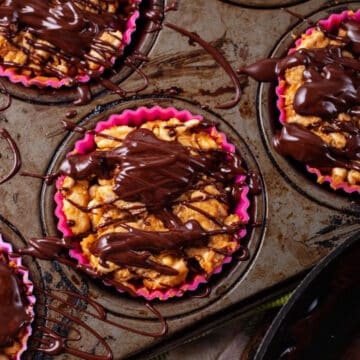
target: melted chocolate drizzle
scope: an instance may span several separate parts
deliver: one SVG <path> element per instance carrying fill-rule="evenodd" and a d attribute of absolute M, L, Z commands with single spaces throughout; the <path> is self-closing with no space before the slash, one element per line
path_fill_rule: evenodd
<path fill-rule="evenodd" d="M 205 49 L 225 71 L 232 81 L 235 89 L 235 96 L 233 100 L 227 103 L 223 104 L 216 105 L 215 107 L 219 109 L 228 109 L 234 107 L 240 101 L 241 93 L 241 86 L 238 78 L 235 72 L 229 63 L 221 53 L 215 48 L 196 34 L 169 22 L 166 22 L 164 25 L 176 31 L 185 36 L 189 37 L 192 41 L 197 43 Z"/>
<path fill-rule="evenodd" d="M 335 120 L 339 114 L 346 113 L 355 117 L 359 115 L 360 99 L 360 63 L 358 57 L 360 53 L 360 23 L 354 20 L 346 19 L 339 25 L 347 31 L 345 37 L 329 33 L 318 23 L 317 28 L 331 38 L 335 38 L 340 41 L 341 45 L 332 45 L 324 48 L 306 49 L 300 49 L 282 58 L 265 59 L 237 71 L 248 75 L 259 81 L 266 82 L 276 81 L 279 76 L 284 76 L 286 70 L 299 65 L 305 66 L 304 75 L 304 84 L 299 87 L 295 94 L 293 106 L 296 113 L 306 116 L 317 116 L 329 122 L 330 126 L 320 129 L 328 133 L 340 131 L 346 134 L 346 144 L 341 150 L 326 143 L 318 136 L 313 133 L 311 129 L 292 124 L 286 124 L 274 139 L 274 146 L 279 153 L 320 169 L 328 169 L 338 166 L 348 169 L 360 170 L 360 166 L 357 162 L 360 158 L 360 131 L 357 118 L 347 121 Z M 346 56 L 346 52 L 350 52 L 354 58 Z"/>

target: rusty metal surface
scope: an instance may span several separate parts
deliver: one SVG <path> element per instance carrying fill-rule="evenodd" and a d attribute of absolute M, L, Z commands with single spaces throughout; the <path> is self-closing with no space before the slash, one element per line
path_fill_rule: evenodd
<path fill-rule="evenodd" d="M 71 135 L 46 136 L 60 129 L 60 121 L 67 111 L 75 109 L 79 115 L 73 120 L 90 127 L 111 113 L 143 105 L 173 106 L 190 110 L 218 122 L 221 128 L 238 147 L 249 168 L 260 173 L 263 184 L 263 194 L 254 198 L 255 221 L 261 222 L 261 226 L 249 231 L 248 238 L 251 255 L 249 262 L 230 264 L 224 272 L 212 280 L 213 289 L 209 297 L 198 299 L 187 297 L 154 305 L 168 319 L 169 331 L 168 336 L 156 340 L 99 324 L 93 319 L 91 325 L 100 330 L 108 340 L 116 359 L 140 353 L 149 354 L 149 348 L 172 345 L 190 331 L 208 328 L 231 317 L 232 312 L 237 313 L 250 309 L 259 299 L 259 294 L 308 269 L 359 228 L 360 211 L 352 202 L 354 197 L 332 192 L 315 184 L 293 164 L 274 153 L 270 144 L 274 126 L 271 111 L 272 102 L 269 96 L 269 87 L 250 80 L 238 105 L 230 110 L 215 110 L 215 105 L 231 99 L 233 94 L 230 80 L 206 51 L 168 28 L 164 28 L 158 32 L 147 34 L 140 47 L 149 57 L 149 61 L 142 64 L 142 69 L 149 79 L 149 87 L 135 97 L 122 99 L 99 88 L 93 88 L 95 97 L 90 104 L 78 108 L 71 105 L 74 95 L 73 91 L 52 92 L 47 90 L 25 89 L 19 86 L 7 85 L 13 96 L 12 106 L 0 116 L 0 126 L 5 127 L 17 140 L 23 159 L 22 170 L 42 174 L 53 171 L 78 137 Z M 359 8 L 359 2 L 337 1 L 338 5 L 330 7 L 333 2 L 324 0 L 296 1 L 258 1 L 180 0 L 179 10 L 165 13 L 165 20 L 174 23 L 198 34 L 215 46 L 224 54 L 234 68 L 253 62 L 270 54 L 281 54 L 292 41 L 291 33 L 299 34 L 307 25 L 275 7 L 289 5 L 290 9 L 316 20 L 344 7 Z M 2 205 L 0 221 L 0 231 L 20 247 L 29 237 L 56 234 L 56 223 L 53 214 L 54 204 L 52 198 L 55 189 L 44 185 L 39 179 L 17 176 L 0 187 Z M 74 288 L 97 299 L 108 311 L 112 318 L 132 327 L 151 329 L 157 322 L 140 301 L 129 298 L 99 284 L 94 280 L 63 266 L 25 258 L 35 283 L 45 282 L 53 286 Z M 116 78 L 126 90 L 136 89 L 142 84 L 138 74 L 130 72 L 128 68 L 120 68 Z M 97 344 L 91 337 L 82 340 L 82 346 L 95 349 Z M 178 96 L 165 96 L 172 87 L 178 87 Z M 4 155 L 2 159 L 4 166 L 10 166 L 11 159 Z M 56 359 L 73 359 L 71 355 L 58 355 Z M 208 105 L 211 110 L 203 110 L 199 104 Z M 1 152 L 6 154 L 5 144 L 1 142 Z M 164 5 L 162 1 L 154 1 L 159 7 Z M 257 7 L 242 7 L 241 3 Z M 39 354 L 38 359 L 48 358 Z"/>

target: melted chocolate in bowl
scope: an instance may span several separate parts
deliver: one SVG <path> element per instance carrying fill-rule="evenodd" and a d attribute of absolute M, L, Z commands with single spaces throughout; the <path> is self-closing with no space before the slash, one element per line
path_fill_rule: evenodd
<path fill-rule="evenodd" d="M 316 176 L 308 173 L 304 165 L 287 157 L 280 155 L 274 148 L 273 141 L 275 134 L 281 130 L 282 126 L 279 120 L 279 112 L 276 105 L 277 97 L 275 93 L 275 88 L 278 82 L 267 84 L 260 84 L 258 93 L 259 113 L 259 120 L 263 135 L 263 139 L 268 149 L 268 152 L 274 164 L 280 172 L 295 189 L 304 195 L 320 203 L 332 208 L 345 210 L 351 213 L 356 211 L 353 203 L 357 195 L 355 194 L 347 194 L 342 191 L 334 191 L 325 183 L 319 186 L 316 182 Z M 330 13 L 335 13 L 343 11 L 343 7 L 335 7 L 324 11 L 319 12 L 308 18 L 308 22 L 303 22 L 296 26 L 283 36 L 275 47 L 270 56 L 272 58 L 277 58 L 284 57 L 290 48 L 295 47 L 291 34 L 300 34 L 310 27 L 309 23 L 317 21 L 328 17 Z"/>
<path fill-rule="evenodd" d="M 279 359 L 283 360 L 308 359 L 350 360 L 357 359 L 360 353 L 360 310 L 358 305 L 360 301 L 360 275 L 358 271 L 358 261 L 360 254 L 360 234 L 358 233 L 337 249 L 313 270 L 298 288 L 292 297 L 279 314 L 269 330 L 257 355 L 256 360 L 264 360 Z"/>
<path fill-rule="evenodd" d="M 241 261 L 241 254 L 235 254 L 232 262 L 223 268 L 222 272 L 211 277 L 209 283 L 212 289 L 208 297 L 201 297 L 202 293 L 207 291 L 206 287 L 202 287 L 194 295 L 190 292 L 181 298 L 177 299 L 171 299 L 156 306 L 164 317 L 182 316 L 205 307 L 221 298 L 242 276 L 254 258 L 262 235 L 262 227 L 250 227 L 245 239 L 250 252 L 249 260 Z M 124 110 L 144 106 L 150 107 L 156 104 L 162 107 L 174 106 L 179 109 L 187 109 L 193 114 L 203 115 L 205 119 L 219 124 L 219 130 L 226 134 L 230 143 L 235 145 L 245 162 L 248 170 L 259 171 L 255 161 L 247 147 L 231 127 L 220 118 L 185 101 L 172 98 L 160 98 L 144 97 L 139 99 L 111 103 L 105 106 L 100 113 L 91 114 L 78 124 L 91 129 L 99 120 L 108 118 L 111 113 L 120 113 Z M 127 294 L 120 294 L 111 288 L 105 286 L 99 281 L 87 277 L 85 281 L 91 292 L 106 309 L 119 316 L 124 315 L 142 318 L 141 311 L 142 305 L 135 299 L 131 299 Z M 56 235 L 56 220 L 54 216 L 54 187 L 43 185 L 41 197 L 41 207 L 42 223 L 45 235 Z M 74 142 L 83 136 L 71 132 L 61 145 L 56 153 L 47 173 L 51 173 L 57 170 L 62 162 L 66 153 L 73 149 Z M 252 206 L 250 210 L 252 216 L 250 223 L 263 223 L 264 215 L 264 193 L 251 198 Z M 73 271 L 63 266 L 62 271 L 70 279 Z"/>
<path fill-rule="evenodd" d="M 105 86 L 111 88 L 113 84 L 118 85 L 134 72 L 136 68 L 140 66 L 146 56 L 150 51 L 156 40 L 164 14 L 164 0 L 143 0 L 139 7 L 140 16 L 136 24 L 136 30 L 132 35 L 130 44 L 125 47 L 123 55 L 116 61 L 111 71 L 107 69 L 102 76 L 104 80 L 102 85 L 97 79 L 91 80 L 87 83 L 93 97 L 97 96 L 105 90 Z M 86 91 L 80 86 L 78 90 L 76 86 L 70 87 L 63 86 L 61 89 L 48 88 L 40 89 L 35 86 L 27 87 L 20 84 L 16 84 L 11 82 L 5 78 L 0 78 L 10 95 L 23 100 L 35 103 L 48 104 L 56 104 L 73 102 L 79 99 L 79 93 Z M 131 67 L 125 64 L 125 59 L 130 59 Z"/>

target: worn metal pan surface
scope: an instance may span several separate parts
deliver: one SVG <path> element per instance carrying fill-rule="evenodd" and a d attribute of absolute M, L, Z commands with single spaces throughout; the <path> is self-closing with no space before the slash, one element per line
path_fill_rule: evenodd
<path fill-rule="evenodd" d="M 139 51 L 148 56 L 148 61 L 136 62 L 149 79 L 149 86 L 138 94 L 122 99 L 97 85 L 92 83 L 93 99 L 89 104 L 74 108 L 72 104 L 75 94 L 73 89 L 57 91 L 32 88 L 26 89 L 18 85 L 5 84 L 12 97 L 12 106 L 0 116 L 0 125 L 7 128 L 17 141 L 23 162 L 22 170 L 44 175 L 54 171 L 78 138 L 75 134 L 58 133 L 60 122 L 69 110 L 76 110 L 77 116 L 71 120 L 90 128 L 98 121 L 123 109 L 157 105 L 187 109 L 219 124 L 220 128 L 237 147 L 249 169 L 258 172 L 263 186 L 261 194 L 253 198 L 253 221 L 260 225 L 249 229 L 247 239 L 251 258 L 245 262 L 234 261 L 220 274 L 211 280 L 212 291 L 208 297 L 196 298 L 189 296 L 164 302 L 155 301 L 154 306 L 167 319 L 169 330 L 167 336 L 155 339 L 112 328 L 92 318 L 91 325 L 106 338 L 115 358 L 147 357 L 212 328 L 216 325 L 243 313 L 270 296 L 288 288 L 300 276 L 359 229 L 360 208 L 354 203 L 358 198 L 319 186 L 298 166 L 274 153 L 271 142 L 274 123 L 271 87 L 250 81 L 244 89 L 240 104 L 230 109 L 216 109 L 217 104 L 226 102 L 233 97 L 234 90 L 229 79 L 221 68 L 205 50 L 166 27 L 153 31 L 151 22 L 144 14 L 153 6 L 163 13 L 164 19 L 198 34 L 215 47 L 224 55 L 234 69 L 271 55 L 276 56 L 292 43 L 292 33 L 300 34 L 308 25 L 278 8 L 283 6 L 316 20 L 347 8 L 360 8 L 360 2 L 315 0 L 303 1 L 258 1 L 180 0 L 178 11 L 163 11 L 172 1 L 144 0 L 140 24 L 134 45 L 127 51 Z M 0 231 L 20 248 L 32 237 L 57 235 L 53 196 L 55 190 L 38 179 L 15 176 L 12 180 L 0 187 L 1 206 Z M 158 325 L 156 318 L 144 305 L 143 301 L 119 293 L 82 273 L 60 264 L 26 257 L 25 262 L 29 267 L 34 282 L 39 286 L 70 290 L 98 300 L 113 320 L 135 328 L 151 328 Z M 127 68 L 120 62 L 113 80 L 128 90 L 142 87 L 142 80 L 134 70 Z M 76 346 L 97 352 L 99 344 L 97 338 L 82 337 Z M 5 168 L 11 166 L 11 157 L 4 141 L 0 143 Z M 49 359 L 45 355 L 32 352 L 25 355 L 25 359 Z M 41 323 L 44 309 L 39 306 L 35 326 Z M 73 359 L 74 355 L 58 354 L 50 357 L 58 359 Z M 36 345 L 33 337 L 30 341 L 31 349 Z M 39 330 L 36 337 L 43 336 Z"/>

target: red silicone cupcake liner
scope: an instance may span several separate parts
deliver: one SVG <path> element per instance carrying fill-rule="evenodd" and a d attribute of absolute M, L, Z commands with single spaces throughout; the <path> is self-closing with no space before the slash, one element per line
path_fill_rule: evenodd
<path fill-rule="evenodd" d="M 20 83 L 27 87 L 34 85 L 41 88 L 47 87 L 58 88 L 65 86 L 72 86 L 73 82 L 73 79 L 69 77 L 65 77 L 61 79 L 54 77 L 38 76 L 30 77 L 19 73 L 17 68 L 8 67 L 0 65 L 0 77 L 7 77 L 11 82 L 16 83 Z M 126 25 L 126 29 L 123 34 L 123 38 L 120 45 L 119 50 L 123 51 L 126 46 L 130 44 L 132 35 L 136 29 L 136 22 L 140 15 L 139 10 L 135 10 L 128 20 Z M 85 83 L 91 80 L 91 77 L 88 75 L 77 75 L 75 78 L 76 82 L 81 83 Z M 133 4 L 139 5 L 142 0 L 133 0 Z M 104 67 L 100 67 L 98 71 L 102 72 L 105 70 Z M 116 58 L 114 56 L 111 60 L 112 63 L 115 63 Z"/>
<path fill-rule="evenodd" d="M 111 115 L 108 120 L 99 122 L 94 129 L 97 133 L 114 126 L 125 125 L 138 126 L 145 122 L 157 120 L 168 120 L 172 117 L 184 122 L 194 119 L 203 120 L 202 116 L 198 115 L 192 115 L 189 111 L 185 110 L 180 111 L 172 107 L 168 108 L 163 108 L 156 106 L 151 108 L 141 107 L 136 110 L 126 110 L 120 114 Z M 208 282 L 208 277 L 213 274 L 220 273 L 224 264 L 231 262 L 233 256 L 226 256 L 223 260 L 222 264 L 206 277 L 201 275 L 196 275 L 193 280 L 178 287 L 165 290 L 159 290 L 151 291 L 144 287 L 140 288 L 131 288 L 136 294 L 150 300 L 156 299 L 165 300 L 174 297 L 178 297 L 183 295 L 185 291 L 195 291 L 201 283 Z M 55 195 L 56 208 L 55 213 L 58 219 L 58 229 L 62 232 L 64 236 L 73 236 L 72 231 L 66 223 L 66 217 L 63 211 L 63 195 L 58 191 Z M 240 200 L 236 206 L 235 213 L 245 222 L 249 221 L 248 211 L 250 204 L 248 197 L 249 188 L 246 186 L 242 192 Z M 94 134 L 86 134 L 84 138 L 76 142 L 74 152 L 82 154 L 91 151 L 95 148 Z M 235 146 L 229 143 L 226 138 L 225 134 L 218 132 L 214 126 L 206 130 L 215 137 L 220 134 L 222 138 L 222 148 L 229 152 L 235 152 Z M 79 245 L 78 248 L 70 250 L 70 256 L 74 258 L 84 266 L 91 267 L 91 265 L 82 253 Z M 58 178 L 55 187 L 59 190 L 65 177 L 63 176 Z M 247 176 L 238 176 L 235 182 L 243 182 Z M 242 229 L 239 233 L 239 237 L 244 237 L 246 233 L 246 229 Z"/>
<path fill-rule="evenodd" d="M 337 183 L 333 180 L 331 176 L 324 174 L 318 169 L 307 165 L 306 168 L 309 173 L 316 175 L 318 183 L 322 184 L 324 183 L 328 183 L 332 189 L 336 190 L 340 189 L 348 193 L 353 193 L 357 192 L 360 193 L 360 185 L 350 185 L 345 182 Z M 330 32 L 339 27 L 342 22 L 346 19 L 352 19 L 360 22 L 360 9 L 355 12 L 351 10 L 346 10 L 339 14 L 332 14 L 329 18 L 318 21 L 326 30 Z M 287 118 L 286 116 L 284 95 L 285 89 L 285 81 L 281 78 L 279 78 L 279 84 L 276 88 L 276 93 L 278 98 L 277 103 L 277 107 L 280 112 L 279 120 L 283 124 L 287 122 Z M 303 40 L 302 36 L 301 38 L 297 39 L 295 43 L 295 47 L 290 49 L 288 52 L 288 54 L 294 53 L 301 44 Z M 305 35 L 310 36 L 314 30 L 314 28 L 310 28 L 306 30 Z"/>
<path fill-rule="evenodd" d="M 26 309 L 27 314 L 33 319 L 35 315 L 34 312 L 35 298 L 33 294 L 33 284 L 29 277 L 29 271 L 22 265 L 22 261 L 20 256 L 16 256 L 12 255 L 13 251 L 12 245 L 4 241 L 0 233 L 0 253 L 5 253 L 9 261 L 16 264 L 16 273 L 21 279 L 22 284 L 26 290 L 26 295 L 28 303 Z M 25 333 L 20 340 L 21 344 L 21 348 L 16 355 L 15 359 L 20 360 L 22 354 L 26 351 L 27 347 L 27 343 L 29 338 L 32 333 L 32 328 L 30 323 L 25 329 Z"/>

